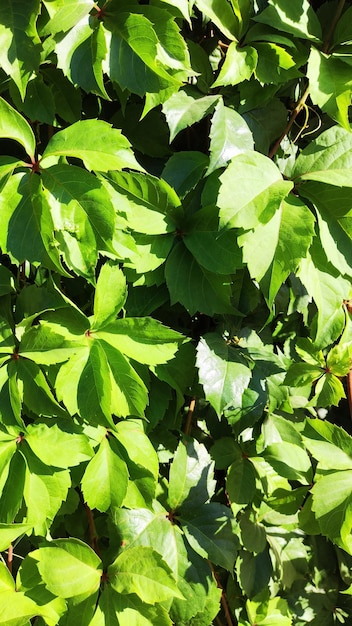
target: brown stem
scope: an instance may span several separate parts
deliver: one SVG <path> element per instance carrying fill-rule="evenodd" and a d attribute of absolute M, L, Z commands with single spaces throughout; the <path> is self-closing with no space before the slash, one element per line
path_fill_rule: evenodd
<path fill-rule="evenodd" d="M 299 113 L 300 113 L 304 106 L 309 94 L 309 86 L 307 86 L 306 90 L 298 102 L 296 106 L 292 112 L 286 127 L 282 134 L 274 144 L 271 149 L 268 156 L 271 158 L 275 155 L 280 146 L 281 142 L 288 133 L 293 125 Z"/>
<path fill-rule="evenodd" d="M 98 536 L 95 525 L 93 513 L 89 507 L 86 502 L 84 502 L 84 506 L 86 513 L 88 522 L 89 534 L 89 541 L 90 545 L 99 557 L 101 557 L 97 543 L 98 539 Z"/>
<path fill-rule="evenodd" d="M 7 554 L 7 567 L 10 572 L 11 573 L 12 573 L 13 555 L 13 546 L 14 545 L 10 544 Z"/>
<path fill-rule="evenodd" d="M 345 0 L 339 0 L 338 6 L 337 6 L 335 14 L 331 22 L 329 30 L 326 37 L 323 45 L 322 52 L 326 54 L 329 53 L 330 46 L 331 42 L 331 40 L 333 37 L 336 26 L 342 14 L 344 8 L 345 2 Z"/>
<path fill-rule="evenodd" d="M 192 426 L 192 421 L 195 408 L 196 401 L 196 397 L 193 397 L 190 402 L 189 408 L 188 411 L 186 423 L 185 427 L 184 432 L 186 435 L 190 435 Z"/>
<path fill-rule="evenodd" d="M 227 600 L 225 591 L 215 571 L 213 564 L 209 561 L 208 562 L 214 578 L 217 584 L 218 588 L 222 590 L 221 597 L 221 602 L 222 608 L 224 612 L 225 617 L 227 626 L 233 626 L 233 623 Z"/>
<path fill-rule="evenodd" d="M 351 368 L 347 375 L 347 394 L 349 407 L 350 415 L 350 416 L 352 420 L 352 368 Z"/>

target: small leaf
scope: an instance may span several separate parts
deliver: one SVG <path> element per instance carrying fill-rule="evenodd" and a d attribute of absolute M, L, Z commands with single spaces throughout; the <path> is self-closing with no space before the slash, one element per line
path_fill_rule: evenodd
<path fill-rule="evenodd" d="M 258 54 L 256 49 L 247 45 L 239 47 L 238 42 L 231 42 L 228 48 L 225 59 L 215 83 L 211 86 L 214 87 L 232 85 L 236 85 L 246 80 L 249 80 L 256 68 L 258 59 Z"/>
<path fill-rule="evenodd" d="M 1 97 L 0 100 L 0 138 L 9 138 L 19 142 L 24 148 L 29 156 L 34 158 L 36 142 L 34 134 L 28 122 L 9 104 Z"/>
<path fill-rule="evenodd" d="M 178 446 L 172 463 L 170 468 L 168 501 L 172 511 L 188 505 L 195 506 L 199 504 L 203 504 L 209 500 L 215 491 L 215 482 L 212 478 L 214 469 L 211 459 L 205 447 L 201 444 L 195 441 L 181 441 Z"/>
<path fill-rule="evenodd" d="M 0 551 L 7 550 L 10 544 L 20 536 L 25 534 L 32 529 L 32 525 L 23 523 L 21 524 L 8 524 L 0 523 Z"/>
<path fill-rule="evenodd" d="M 142 601 L 151 604 L 162 602 L 173 597 L 184 598 L 177 587 L 170 570 L 159 554 L 149 547 L 136 546 L 125 550 L 117 557 L 113 564 L 109 566 L 108 571 L 109 579 L 112 586 L 118 593 L 125 594 L 129 594 L 136 593 Z"/>
<path fill-rule="evenodd" d="M 182 90 L 172 95 L 163 105 L 163 111 L 170 129 L 170 141 L 172 141 L 180 131 L 190 126 L 199 121 L 212 112 L 215 106 L 219 100 L 219 96 L 207 96 L 199 97 L 198 92 L 187 92 Z"/>
<path fill-rule="evenodd" d="M 108 261 L 102 266 L 97 283 L 94 299 L 94 317 L 92 323 L 92 329 L 101 327 L 116 319 L 117 315 L 125 304 L 127 293 L 126 280 L 121 270 L 116 264 Z"/>

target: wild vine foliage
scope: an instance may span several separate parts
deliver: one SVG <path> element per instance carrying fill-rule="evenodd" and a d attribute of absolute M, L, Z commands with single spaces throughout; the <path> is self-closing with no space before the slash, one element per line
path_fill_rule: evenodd
<path fill-rule="evenodd" d="M 344 0 L 131 0 L 0 0 L 0 566 L 0 626 L 40 626 L 288 626 L 352 624 L 352 432 L 348 406 L 351 402 L 352 324 L 352 136 L 348 114 L 352 90 L 352 3 Z"/>

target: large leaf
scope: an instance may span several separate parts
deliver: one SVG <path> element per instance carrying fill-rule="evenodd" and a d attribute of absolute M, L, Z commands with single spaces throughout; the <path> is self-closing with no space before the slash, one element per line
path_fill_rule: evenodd
<path fill-rule="evenodd" d="M 36 617 L 41 613 L 41 609 L 36 602 L 27 596 L 24 592 L 19 592 L 14 590 L 12 591 L 4 591 L 0 596 L 0 626 L 28 626 L 30 618 Z"/>
<path fill-rule="evenodd" d="M 50 141 L 43 154 L 41 160 L 41 165 L 45 166 L 45 160 L 50 160 L 52 156 L 70 156 L 82 159 L 88 170 L 95 170 L 106 171 L 125 168 L 142 169 L 135 159 L 130 148 L 130 143 L 122 134 L 120 130 L 112 128 L 111 125 L 101 120 L 82 120 L 55 134 Z"/>
<path fill-rule="evenodd" d="M 38 553 L 39 559 L 38 568 L 47 588 L 53 593 L 59 597 L 68 598 L 82 594 L 93 593 L 98 589 L 102 572 L 100 559 L 92 549 L 86 544 L 78 539 L 71 538 L 69 539 L 59 539 L 46 546 L 40 548 Z"/>
<path fill-rule="evenodd" d="M 321 532 L 339 545 L 350 554 L 352 554 L 351 527 L 352 515 L 352 499 L 350 486 L 352 478 L 352 470 L 344 470 L 340 471 L 332 471 L 328 474 L 319 478 L 312 489 L 313 500 L 312 507 L 320 527 Z M 328 498 L 325 496 L 329 494 Z"/>
<path fill-rule="evenodd" d="M 228 39 L 232 40 L 238 38 L 240 31 L 240 27 L 238 21 L 237 16 L 234 12 L 230 3 L 224 3 L 220 0 L 196 0 L 195 5 L 210 19 Z"/>
<path fill-rule="evenodd" d="M 10 138 L 20 143 L 24 148 L 29 156 L 34 159 L 36 140 L 33 132 L 27 121 L 9 104 L 2 98 L 0 98 L 0 138 Z"/>
<path fill-rule="evenodd" d="M 65 427 L 65 423 L 61 423 L 59 427 L 57 422 L 53 423 L 40 423 L 29 424 L 26 430 L 26 434 L 25 438 L 35 455 L 44 463 L 50 466 L 65 468 L 76 465 L 88 460 L 92 457 L 93 452 L 85 435 L 73 432 Z"/>
<path fill-rule="evenodd" d="M 40 9 L 40 4 L 39 0 L 30 0 L 24 3 L 20 0 L 2 0 L 0 10 L 0 64 L 3 69 L 14 81 L 20 93 L 22 99 L 24 99 L 27 84 L 33 72 L 37 71 L 39 67 L 41 44 L 36 29 L 36 22 Z M 29 152 L 30 156 L 34 154 Z"/>
<path fill-rule="evenodd" d="M 176 193 L 166 182 L 153 176 L 134 173 L 111 172 L 106 177 L 108 182 L 112 200 L 117 205 L 119 212 L 127 218 L 129 228 L 138 232 L 148 234 L 162 234 L 166 232 L 174 232 L 176 228 L 176 222 L 182 214 L 181 202 Z"/>
<path fill-rule="evenodd" d="M 82 479 L 82 490 L 84 497 L 90 508 L 95 508 L 101 511 L 107 511 L 110 506 L 115 507 L 120 507 L 126 494 L 127 489 L 128 475 L 126 464 L 119 455 L 114 442 L 113 438 L 104 437 L 102 440 L 98 450 L 88 465 Z"/>
<path fill-rule="evenodd" d="M 57 243 L 54 237 L 54 228 L 48 200 L 43 190 L 39 177 L 30 173 L 17 173 L 11 177 L 2 191 L 0 203 L 1 213 L 0 223 L 1 231 L 0 239 L 2 249 L 12 256 L 18 262 L 25 260 L 35 263 L 41 263 L 48 268 L 57 270 L 61 273 L 66 273 L 61 264 Z"/>
<path fill-rule="evenodd" d="M 210 160 L 207 174 L 217 169 L 225 166 L 233 157 L 254 147 L 252 134 L 244 119 L 234 110 L 224 105 L 221 99 L 217 104 L 212 119 L 210 137 Z"/>
<path fill-rule="evenodd" d="M 97 337 L 136 361 L 150 365 L 155 365 L 166 362 L 174 357 L 179 345 L 185 339 L 181 334 L 166 327 L 156 320 L 146 317 L 144 318 L 124 318 L 115 321 L 94 333 Z"/>
<path fill-rule="evenodd" d="M 212 315 L 215 313 L 233 313 L 234 310 L 231 304 L 231 277 L 225 274 L 222 275 L 220 280 L 218 275 L 209 271 L 198 264 L 195 258 L 188 250 L 182 242 L 177 242 L 167 259 L 165 272 L 166 282 L 169 290 L 172 303 L 179 302 L 188 310 L 191 315 L 199 311 L 205 314 Z M 197 284 L 197 289 L 193 288 Z"/>
<path fill-rule="evenodd" d="M 280 207 L 269 222 L 259 225 L 253 230 L 247 232 L 239 237 L 239 243 L 243 250 L 243 257 L 248 266 L 251 276 L 259 282 L 270 307 L 278 291 L 290 273 L 296 271 L 301 259 L 305 257 L 312 241 L 314 234 L 314 215 L 301 200 L 292 195 L 282 202 Z M 260 247 L 262 254 L 256 254 Z"/>
<path fill-rule="evenodd" d="M 199 504 L 203 504 L 209 500 L 215 491 L 215 482 L 212 478 L 213 474 L 213 463 L 205 447 L 201 444 L 195 441 L 181 441 L 178 446 L 172 463 L 170 468 L 168 500 L 170 506 L 172 510 L 176 510 L 185 505 L 196 506 Z"/>
<path fill-rule="evenodd" d="M 307 39 L 316 42 L 321 41 L 321 29 L 319 21 L 315 13 L 308 0 L 297 0 L 289 5 L 283 0 L 269 0 L 269 6 L 256 17 L 256 21 L 264 23 L 275 28 L 281 32 L 287 32 L 294 35 L 295 37 Z"/>
<path fill-rule="evenodd" d="M 199 555 L 228 570 L 232 571 L 236 557 L 238 542 L 235 532 L 235 524 L 230 510 L 226 507 L 218 503 L 209 503 L 201 506 L 191 515 L 180 516 L 179 520 L 185 533 L 186 538 L 191 546 Z"/>
<path fill-rule="evenodd" d="M 85 16 L 90 12 L 94 4 L 93 0 L 70 0 L 63 2 L 59 0 L 44 0 L 44 4 L 50 16 L 50 20 L 46 23 L 45 27 L 41 30 L 41 35 L 55 34 L 61 32 L 66 32 L 72 28 Z"/>
<path fill-rule="evenodd" d="M 220 226 L 235 227 L 247 229 L 254 228 L 260 224 L 264 224 L 269 221 L 279 207 L 281 203 L 292 187 L 292 182 L 282 180 L 281 174 L 271 160 L 257 152 L 248 151 L 237 155 L 233 158 L 225 171 L 220 177 L 221 184 L 217 203 L 220 208 Z M 233 184 L 234 179 L 240 181 L 234 193 Z"/>
<path fill-rule="evenodd" d="M 56 239 L 59 243 L 67 265 L 78 273 L 93 279 L 93 275 L 98 256 L 98 249 L 110 250 L 112 238 L 114 233 L 115 213 L 109 197 L 102 184 L 97 178 L 80 168 L 64 164 L 52 166 L 42 172 L 42 178 L 51 207 Z"/>
<path fill-rule="evenodd" d="M 352 80 L 349 66 L 333 55 L 329 56 L 312 47 L 310 54 L 307 73 L 309 79 L 310 89 L 310 93 L 313 103 L 317 105 L 347 130 L 350 129 L 348 117 L 348 109 L 350 102 L 352 87 Z"/>
<path fill-rule="evenodd" d="M 243 393 L 248 386 L 251 379 L 251 371 L 248 363 L 239 349 L 227 344 L 227 342 L 219 336 L 215 334 L 207 334 L 201 340 L 197 349 L 197 364 L 199 371 L 199 379 L 204 388 L 206 398 L 212 405 L 219 417 L 220 417 L 225 408 L 233 407 L 237 408 L 242 406 L 242 397 Z"/>
<path fill-rule="evenodd" d="M 145 603 L 154 604 L 175 597 L 183 597 L 177 587 L 174 579 L 168 566 L 162 559 L 159 554 L 149 547 L 137 546 L 125 550 L 117 557 L 113 564 L 109 566 L 108 571 L 109 579 L 112 586 L 118 593 L 125 594 L 129 594 L 136 593 Z"/>

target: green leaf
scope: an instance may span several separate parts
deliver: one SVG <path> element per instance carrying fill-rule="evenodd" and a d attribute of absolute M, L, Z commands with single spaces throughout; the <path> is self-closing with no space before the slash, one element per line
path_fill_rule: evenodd
<path fill-rule="evenodd" d="M 110 250 L 112 238 L 114 233 L 115 213 L 109 197 L 102 184 L 97 178 L 82 169 L 75 166 L 63 164 L 50 167 L 42 172 L 43 185 L 47 191 L 47 196 L 51 206 L 56 238 L 60 245 L 66 264 L 76 272 L 93 280 L 93 275 L 98 256 L 98 249 Z"/>
<path fill-rule="evenodd" d="M 198 506 L 197 511 L 190 515 L 180 516 L 179 520 L 188 542 L 191 546 L 199 555 L 228 570 L 232 571 L 236 557 L 238 542 L 235 532 L 235 524 L 231 513 L 227 507 L 218 503 L 211 503 Z"/>
<path fill-rule="evenodd" d="M 229 228 L 236 227 L 247 229 L 254 228 L 260 224 L 265 224 L 271 219 L 280 206 L 282 201 L 292 188 L 292 183 L 288 181 L 283 181 L 280 172 L 271 160 L 257 152 L 248 151 L 240 154 L 233 158 L 225 171 L 220 177 L 221 184 L 217 203 L 220 208 L 220 226 Z M 241 181 L 235 192 L 236 201 L 234 204 L 233 179 Z"/>
<path fill-rule="evenodd" d="M 62 503 L 67 497 L 67 493 L 71 483 L 70 478 L 69 470 L 56 470 L 44 464 L 34 455 L 24 441 L 21 445 L 21 451 L 25 459 L 27 466 L 24 489 L 24 498 L 27 509 L 26 516 L 28 523 L 32 525 L 36 535 L 42 536 L 46 536 L 48 530 Z"/>
<path fill-rule="evenodd" d="M 325 476 L 320 477 L 312 489 L 313 501 L 312 507 L 320 527 L 322 533 L 338 544 L 351 555 L 352 553 L 352 544 L 350 532 L 352 513 L 352 499 L 350 487 L 352 478 L 352 470 L 345 470 L 343 471 L 333 471 Z M 325 494 L 329 494 L 328 499 Z"/>
<path fill-rule="evenodd" d="M 173 597 L 183 597 L 177 587 L 173 577 L 171 571 L 159 554 L 149 547 L 137 546 L 125 550 L 116 558 L 113 564 L 109 566 L 108 571 L 109 579 L 112 586 L 118 593 L 125 594 L 129 594 L 136 593 L 142 601 L 151 604 L 164 601 Z"/>
<path fill-rule="evenodd" d="M 103 80 L 103 62 L 107 54 L 107 50 L 104 32 L 98 21 L 94 24 L 84 16 L 80 21 L 76 22 L 74 27 L 56 44 L 55 49 L 58 61 L 57 65 L 74 85 L 83 88 L 87 93 L 92 92 L 104 98 L 108 99 Z"/>
<path fill-rule="evenodd" d="M 58 132 L 51 138 L 41 158 L 41 165 L 45 168 L 45 160 L 50 159 L 54 156 L 69 156 L 81 159 L 88 170 L 99 170 L 105 172 L 112 170 L 125 168 L 142 169 L 135 159 L 131 150 L 131 145 L 127 138 L 123 136 L 120 130 L 114 128 L 109 124 L 101 120 L 84 120 L 79 121 L 65 129 Z"/>
<path fill-rule="evenodd" d="M 99 558 L 93 550 L 85 543 L 75 538 L 59 539 L 45 546 L 39 548 L 38 554 L 39 558 L 38 567 L 39 571 L 46 586 L 53 594 L 63 598 L 68 598 L 84 594 L 93 593 L 98 589 L 102 573 L 101 562 Z"/>
<path fill-rule="evenodd" d="M 183 229 L 184 232 L 183 239 L 185 245 L 200 265 L 210 272 L 221 274 L 232 274 L 238 269 L 242 267 L 242 257 L 240 249 L 237 242 L 237 232 L 234 230 L 218 230 L 218 211 L 214 206 L 210 206 L 197 211 L 184 222 Z"/>
<path fill-rule="evenodd" d="M 41 609 L 36 602 L 29 598 L 25 593 L 16 591 L 5 591 L 0 594 L 0 625 L 5 626 L 28 626 L 30 619 L 41 614 Z"/>
<path fill-rule="evenodd" d="M 310 142 L 300 153 L 295 162 L 291 177 L 295 179 L 298 177 L 302 180 L 311 180 L 318 181 L 339 187 L 351 187 L 351 180 L 349 174 L 352 163 L 352 138 L 351 133 L 347 130 L 338 126 L 334 126 L 321 133 L 318 138 Z"/>
<path fill-rule="evenodd" d="M 210 160 L 207 175 L 219 168 L 224 167 L 235 155 L 245 152 L 254 148 L 252 135 L 250 130 L 242 116 L 234 110 L 224 105 L 221 99 L 216 106 L 212 119 L 210 135 Z"/>
<path fill-rule="evenodd" d="M 179 81 L 168 72 L 168 68 L 163 62 L 163 56 L 159 59 L 159 53 L 160 40 L 156 32 L 155 25 L 144 15 L 139 15 L 135 13 L 120 11 L 113 14 L 112 18 L 105 20 L 104 24 L 111 32 L 110 52 L 108 73 L 112 81 L 118 83 L 122 90 L 126 89 L 141 96 L 147 93 L 154 93 L 161 92 L 171 87 L 174 91 L 180 85 Z M 164 21 L 168 21 L 169 14 L 165 11 Z"/>
<path fill-rule="evenodd" d="M 307 258 L 302 260 L 297 274 L 310 295 L 313 298 L 318 310 L 317 319 L 317 329 L 314 341 L 317 348 L 330 344 L 340 335 L 344 326 L 344 314 L 341 304 L 349 292 L 349 281 L 335 271 L 331 266 L 325 257 L 325 253 L 318 243 L 313 244 L 309 255 L 308 252 Z"/>
<path fill-rule="evenodd" d="M 117 508 L 113 510 L 113 520 L 118 534 L 118 538 L 121 544 L 127 549 L 137 546 L 157 547 L 159 553 L 176 576 L 179 570 L 180 554 L 179 540 L 180 534 L 179 530 L 167 517 L 164 508 L 157 512 L 142 508 L 134 509 Z"/>
<path fill-rule="evenodd" d="M 195 441 L 180 441 L 170 468 L 168 496 L 168 501 L 170 506 L 173 511 L 188 505 L 195 506 L 203 504 L 210 500 L 215 490 L 215 482 L 212 477 L 214 469 L 210 456 L 205 447 L 194 440 Z"/>
<path fill-rule="evenodd" d="M 7 550 L 10 544 L 19 537 L 27 533 L 32 529 L 32 525 L 23 523 L 21 524 L 6 524 L 0 523 L 0 551 Z"/>
<path fill-rule="evenodd" d="M 292 480 L 298 480 L 304 484 L 310 484 L 312 477 L 312 469 L 309 457 L 303 448 L 297 445 L 283 441 L 279 443 L 273 443 L 267 446 L 262 454 L 263 458 L 270 464 L 279 475 Z"/>
<path fill-rule="evenodd" d="M 39 67 L 41 44 L 36 29 L 36 22 L 40 9 L 40 4 L 39 0 L 29 0 L 25 4 L 20 0 L 3 0 L 0 9 L 0 64 L 3 69 L 12 79 L 15 83 L 23 100 L 25 96 L 27 83 L 33 72 L 37 72 Z M 29 152 L 30 157 L 35 153 Z"/>
<path fill-rule="evenodd" d="M 319 462 L 319 470 L 347 470 L 352 469 L 352 439 L 345 430 L 333 424 L 315 419 L 307 419 L 303 434 L 303 438 L 306 446 L 315 459 Z"/>
<path fill-rule="evenodd" d="M 42 371 L 34 362 L 24 358 L 20 358 L 16 360 L 17 377 L 23 382 L 23 401 L 28 410 L 39 416 L 50 417 L 67 417 L 67 413 L 59 404 L 56 400 Z"/>
<path fill-rule="evenodd" d="M 171 96 L 163 105 L 162 110 L 166 117 L 167 122 L 170 129 L 170 142 L 174 139 L 179 132 L 199 121 L 212 112 L 219 100 L 219 96 L 200 96 L 198 92 L 187 90 L 181 90 Z"/>
<path fill-rule="evenodd" d="M 350 67 L 334 56 L 335 55 L 328 56 L 312 47 L 310 54 L 307 73 L 310 86 L 310 95 L 313 103 L 317 105 L 325 112 L 347 130 L 350 130 L 348 115 L 348 109 L 350 102 L 352 87 L 352 81 L 350 71 Z"/>
<path fill-rule="evenodd" d="M 15 289 L 14 286 L 14 275 L 5 267 L 1 265 L 0 266 L 0 296 L 2 296 L 9 293 L 13 293 Z"/>
<path fill-rule="evenodd" d="M 258 55 L 257 65 L 255 71 L 255 76 L 261 83 L 274 84 L 278 84 L 286 82 L 291 79 L 301 76 L 292 55 L 283 47 L 271 42 L 265 42 L 259 43 L 255 42 L 254 45 Z"/>
<path fill-rule="evenodd" d="M 0 219 L 1 229 L 1 244 L 3 249 L 19 262 L 26 260 L 35 263 L 43 263 L 46 267 L 57 270 L 61 273 L 67 273 L 62 269 L 59 253 L 53 232 L 54 228 L 48 200 L 43 191 L 39 177 L 28 173 L 17 173 L 11 177 L 2 191 L 0 205 L 2 214 Z"/>
<path fill-rule="evenodd" d="M 106 262 L 102 267 L 100 271 L 96 287 L 94 299 L 94 316 L 91 329 L 102 327 L 116 319 L 117 315 L 125 304 L 127 293 L 126 280 L 122 272 L 116 264 L 111 262 Z"/>
<path fill-rule="evenodd" d="M 114 599 L 114 604 L 119 626 L 153 626 L 156 624 L 159 626 L 172 626 L 171 620 L 166 609 L 160 605 L 153 606 L 146 604 L 133 594 L 129 595 L 115 594 Z"/>
<path fill-rule="evenodd" d="M 281 205 L 269 222 L 259 225 L 253 230 L 247 232 L 239 237 L 239 244 L 243 249 L 243 257 L 253 278 L 258 281 L 270 308 L 281 286 L 291 272 L 295 272 L 301 259 L 306 256 L 314 235 L 314 217 L 312 213 L 302 201 L 291 194 Z M 261 255 L 255 254 L 260 247 Z"/>
<path fill-rule="evenodd" d="M 246 80 L 250 79 L 257 66 L 258 56 L 257 50 L 251 46 L 247 46 L 239 47 L 238 42 L 231 42 L 228 48 L 225 59 L 215 83 L 211 86 L 214 87 L 232 85 L 236 85 Z"/>
<path fill-rule="evenodd" d="M 197 366 L 199 370 L 199 379 L 204 388 L 206 398 L 211 404 L 220 418 L 225 408 L 233 407 L 237 408 L 242 406 L 242 396 L 244 391 L 248 386 L 251 379 L 251 371 L 246 360 L 239 349 L 227 344 L 227 342 L 219 336 L 215 334 L 209 333 L 202 338 L 197 349 Z"/>
<path fill-rule="evenodd" d="M 179 344 L 185 339 L 181 334 L 164 326 L 158 321 L 148 317 L 143 318 L 125 318 L 114 321 L 93 334 L 122 353 L 140 363 L 144 363 L 150 365 L 155 365 L 166 362 L 174 357 L 177 351 Z"/>
<path fill-rule="evenodd" d="M 29 124 L 16 110 L 1 97 L 0 100 L 0 138 L 10 138 L 20 143 L 24 148 L 29 156 L 34 159 L 36 143 L 34 134 Z M 0 24 L 4 24 L 3 23 L 0 19 Z M 5 7 L 2 4 L 2 9 Z"/>
<path fill-rule="evenodd" d="M 208 164 L 209 158 L 201 152 L 193 151 L 181 151 L 172 155 L 168 160 L 162 172 L 162 178 L 168 182 L 176 191 L 180 198 L 182 198 L 195 187 L 200 180 Z"/>
<path fill-rule="evenodd" d="M 106 511 L 111 507 L 120 507 L 123 501 L 127 491 L 128 474 L 126 463 L 122 460 L 114 443 L 114 439 L 105 437 L 102 440 L 98 450 L 87 466 L 81 482 L 82 486 L 82 491 L 86 502 L 91 509 L 95 508 L 101 511 Z"/>
<path fill-rule="evenodd" d="M 167 182 L 150 175 L 145 175 L 137 173 L 111 172 L 106 176 L 111 192 L 111 199 L 118 207 L 121 214 L 127 218 L 129 228 L 140 233 L 151 234 L 163 234 L 167 232 L 174 232 L 176 228 L 176 222 L 182 214 L 181 202 L 175 191 L 169 186 Z"/>
<path fill-rule="evenodd" d="M 319 21 L 315 13 L 308 0 L 298 0 L 288 6 L 285 0 L 269 0 L 269 6 L 263 11 L 258 14 L 254 19 L 259 22 L 267 24 L 281 32 L 287 32 L 299 38 L 303 38 L 317 43 L 321 41 L 321 29 Z"/>
<path fill-rule="evenodd" d="M 229 3 L 224 3 L 220 0 L 196 0 L 195 4 L 201 12 L 205 14 L 219 29 L 228 39 L 232 40 L 238 38 L 240 31 L 240 29 L 236 13 L 234 13 L 233 9 Z"/>
<path fill-rule="evenodd" d="M 89 351 L 86 352 L 87 359 L 80 374 L 77 389 L 77 405 L 81 416 L 85 419 L 94 423 L 108 425 L 112 424 L 111 409 L 111 389 L 110 370 L 106 355 L 100 343 L 89 339 Z"/>
<path fill-rule="evenodd" d="M 220 279 L 218 275 L 207 270 L 199 265 L 194 257 L 182 242 L 177 242 L 166 261 L 165 275 L 167 286 L 169 290 L 172 304 L 179 302 L 193 315 L 198 311 L 211 316 L 215 313 L 233 313 L 234 309 L 230 302 L 231 294 L 231 277 L 227 275 L 222 275 Z"/>
<path fill-rule="evenodd" d="M 46 23 L 45 27 L 41 30 L 41 35 L 52 35 L 61 32 L 66 32 L 75 26 L 83 18 L 89 14 L 94 4 L 92 0 L 65 0 L 63 3 L 62 0 L 44 0 L 43 2 L 50 16 L 50 20 Z"/>
<path fill-rule="evenodd" d="M 231 504 L 234 503 L 237 505 L 245 505 L 250 503 L 253 499 L 256 488 L 255 480 L 256 476 L 254 468 L 250 460 L 244 457 L 241 457 L 229 467 L 226 480 L 226 488 Z"/>
<path fill-rule="evenodd" d="M 81 464 L 80 463 L 88 460 L 92 457 L 93 452 L 85 435 L 76 433 L 69 430 L 65 422 L 61 422 L 59 427 L 58 422 L 52 423 L 37 423 L 27 425 L 25 438 L 34 453 L 41 461 L 47 465 L 65 469 L 72 466 Z"/>

